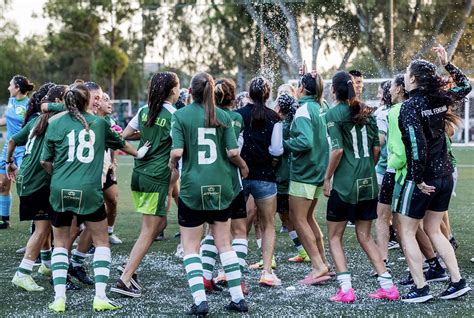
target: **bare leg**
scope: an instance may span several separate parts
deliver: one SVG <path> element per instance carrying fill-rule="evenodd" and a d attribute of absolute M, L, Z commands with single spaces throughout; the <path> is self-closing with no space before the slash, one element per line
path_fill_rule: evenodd
<path fill-rule="evenodd" d="M 273 273 L 272 272 L 271 264 L 275 246 L 275 240 L 276 236 L 275 229 L 276 198 L 276 196 L 270 198 L 262 200 L 254 200 L 257 206 L 259 219 L 262 229 L 262 249 L 264 270 L 269 273 Z"/>
<path fill-rule="evenodd" d="M 347 262 L 343 247 L 342 239 L 346 227 L 347 221 L 341 222 L 337 222 L 327 221 L 329 244 L 331 253 L 337 273 L 347 272 L 348 270 L 347 266 Z"/>
<path fill-rule="evenodd" d="M 418 244 L 415 244 L 414 238 L 419 227 L 420 220 L 416 219 L 400 214 L 397 217 L 400 223 L 400 230 L 403 249 L 409 268 L 415 284 L 417 288 L 423 288 L 426 284 L 425 279 L 423 274 L 422 263 L 422 254 Z"/>
<path fill-rule="evenodd" d="M 357 220 L 355 224 L 356 229 L 356 233 L 359 243 L 363 249 L 376 270 L 378 275 L 381 275 L 386 272 L 385 264 L 378 249 L 376 244 L 371 235 L 371 229 L 372 221 Z"/>
<path fill-rule="evenodd" d="M 388 204 L 384 204 L 379 202 L 377 206 L 377 214 L 378 216 L 375 225 L 376 229 L 377 245 L 381 255 L 382 259 L 384 260 L 388 259 L 388 244 L 390 237 L 390 233 L 389 228 L 391 221 L 392 217 L 391 206 Z"/>

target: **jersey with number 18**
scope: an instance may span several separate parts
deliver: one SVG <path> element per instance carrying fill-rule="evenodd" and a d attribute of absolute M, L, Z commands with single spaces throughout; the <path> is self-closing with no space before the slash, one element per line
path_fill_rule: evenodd
<path fill-rule="evenodd" d="M 95 213 L 103 204 L 102 182 L 101 178 L 104 160 L 105 147 L 115 150 L 125 147 L 125 140 L 112 129 L 109 122 L 102 118 L 86 113 L 82 113 L 91 128 L 87 131 L 82 124 L 68 113 L 65 114 L 53 120 L 48 126 L 40 160 L 53 163 L 53 171 L 51 179 L 51 187 L 50 202 L 55 212 L 63 212 L 70 211 L 80 215 Z"/>
<path fill-rule="evenodd" d="M 193 103 L 173 113 L 172 121 L 172 149 L 183 149 L 183 163 L 181 181 L 180 197 L 186 206 L 194 210 L 223 210 L 229 207 L 234 197 L 232 177 L 234 168 L 227 157 L 227 150 L 238 149 L 236 137 L 229 114 L 219 108 L 215 109 L 216 117 L 222 125 L 221 127 L 205 127 L 205 113 L 202 105 L 198 103 Z"/>
<path fill-rule="evenodd" d="M 350 110 L 348 105 L 344 103 L 340 103 L 327 111 L 326 115 L 327 127 L 331 142 L 331 150 L 342 149 L 343 155 L 337 168 L 334 174 L 333 184 L 333 188 L 344 202 L 355 204 L 360 201 L 370 200 L 376 198 L 378 193 L 378 189 L 375 168 L 373 147 L 379 146 L 379 142 L 377 125 L 374 117 L 370 116 L 366 124 L 357 124 L 352 120 Z"/>

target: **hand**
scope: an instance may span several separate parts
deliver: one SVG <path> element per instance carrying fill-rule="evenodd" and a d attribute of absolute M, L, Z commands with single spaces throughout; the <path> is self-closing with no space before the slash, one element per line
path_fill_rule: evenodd
<path fill-rule="evenodd" d="M 117 162 L 118 161 L 114 160 L 110 167 L 112 171 L 112 173 L 111 177 L 113 181 L 117 181 L 116 174 Z"/>
<path fill-rule="evenodd" d="M 325 179 L 324 181 L 323 188 L 323 192 L 324 196 L 328 197 L 330 196 L 331 184 L 331 180 L 329 179 Z"/>
<path fill-rule="evenodd" d="M 417 184 L 417 186 L 424 194 L 429 195 L 434 192 L 436 188 L 434 186 L 430 186 L 428 185 L 424 182 Z"/>
<path fill-rule="evenodd" d="M 176 167 L 176 162 L 174 162 L 170 157 L 169 163 L 168 161 L 168 166 L 170 169 L 173 175 L 174 174 L 179 174 L 179 173 Z"/>
<path fill-rule="evenodd" d="M 248 177 L 249 171 L 248 167 L 246 164 L 242 167 L 239 167 L 242 180 L 243 179 L 244 179 Z"/>
<path fill-rule="evenodd" d="M 7 169 L 7 177 L 10 181 L 15 182 L 16 182 L 16 176 L 18 168 L 17 167 L 14 162 L 10 164 L 7 164 L 6 171 Z"/>
<path fill-rule="evenodd" d="M 144 157 L 151 146 L 150 142 L 148 140 L 143 146 L 138 149 L 136 158 L 138 159 L 142 159 Z"/>
<path fill-rule="evenodd" d="M 449 61 L 448 60 L 448 56 L 446 51 L 444 47 L 440 45 L 436 46 L 438 47 L 434 47 L 433 46 L 432 51 L 436 52 L 438 57 L 439 57 L 440 61 L 441 62 L 443 66 L 447 65 Z"/>
<path fill-rule="evenodd" d="M 305 61 L 303 61 L 302 65 L 299 69 L 299 75 L 302 76 L 305 74 L 306 74 L 307 70 L 307 66 Z"/>

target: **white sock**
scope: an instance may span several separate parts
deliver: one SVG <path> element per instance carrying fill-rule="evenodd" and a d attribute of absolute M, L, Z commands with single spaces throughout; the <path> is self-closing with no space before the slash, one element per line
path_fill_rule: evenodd
<path fill-rule="evenodd" d="M 347 292 L 348 290 L 352 288 L 351 279 L 351 274 L 348 272 L 344 272 L 342 273 L 338 273 L 337 276 L 337 280 L 343 292 Z"/>
<path fill-rule="evenodd" d="M 244 298 L 241 285 L 241 274 L 238 257 L 235 251 L 225 252 L 220 254 L 220 258 L 222 265 L 224 269 L 227 282 L 232 299 L 232 301 L 237 303 Z"/>
<path fill-rule="evenodd" d="M 114 227 L 115 226 L 108 226 L 108 233 L 109 235 L 113 233 Z"/>
<path fill-rule="evenodd" d="M 93 262 L 95 285 L 96 296 L 101 297 L 99 298 L 106 299 L 106 287 L 110 272 L 111 252 L 109 247 L 96 247 L 94 254 Z"/>
<path fill-rule="evenodd" d="M 52 261 L 52 271 L 54 287 L 55 295 L 55 299 L 62 298 L 66 299 L 66 283 L 68 267 L 69 260 L 68 257 L 68 251 L 66 248 L 58 247 L 53 248 Z"/>
<path fill-rule="evenodd" d="M 203 270 L 203 277 L 207 280 L 211 280 L 213 276 L 213 272 L 216 261 L 216 256 L 217 258 L 218 251 L 215 245 L 213 235 L 206 235 L 204 239 L 203 239 L 201 243 L 200 254 Z"/>
<path fill-rule="evenodd" d="M 386 271 L 387 272 L 385 272 L 377 278 L 381 288 L 385 289 L 383 290 L 388 290 L 394 286 L 391 274 Z"/>
<path fill-rule="evenodd" d="M 16 273 L 20 277 L 24 277 L 31 274 L 35 261 L 29 260 L 25 258 L 23 258 Z"/>
<path fill-rule="evenodd" d="M 246 266 L 246 262 L 245 260 L 248 253 L 248 240 L 246 239 L 234 239 L 232 242 L 232 246 L 234 251 L 236 252 L 239 262 L 241 272 Z"/>
<path fill-rule="evenodd" d="M 197 254 L 189 254 L 185 255 L 183 259 L 187 275 L 186 275 L 188 282 L 189 286 L 191 290 L 194 302 L 196 306 L 199 306 L 202 302 L 207 300 L 204 288 L 203 280 L 202 267 L 201 257 Z"/>
<path fill-rule="evenodd" d="M 262 239 L 257 239 L 256 242 L 259 249 L 261 249 L 262 243 Z"/>

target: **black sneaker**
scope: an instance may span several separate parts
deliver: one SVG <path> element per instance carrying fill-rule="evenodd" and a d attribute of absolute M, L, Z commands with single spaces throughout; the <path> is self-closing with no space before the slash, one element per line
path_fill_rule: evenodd
<path fill-rule="evenodd" d="M 164 231 L 160 232 L 162 233 L 159 233 L 155 239 L 155 241 L 161 241 L 165 240 L 165 238 Z"/>
<path fill-rule="evenodd" d="M 175 238 L 180 238 L 181 234 L 180 232 L 176 232 L 174 235 Z"/>
<path fill-rule="evenodd" d="M 465 279 L 464 278 L 459 281 L 459 282 L 455 283 L 451 282 L 450 283 L 447 289 L 439 295 L 439 298 L 444 299 L 454 299 L 459 297 L 471 291 L 471 289 L 467 284 Z"/>
<path fill-rule="evenodd" d="M 399 243 L 395 240 L 392 240 L 388 242 L 388 250 L 390 250 L 395 249 L 400 247 Z"/>
<path fill-rule="evenodd" d="M 208 314 L 209 310 L 208 303 L 207 301 L 202 301 L 198 306 L 194 304 L 193 304 L 191 308 L 187 313 L 187 315 L 204 316 L 205 316 Z"/>
<path fill-rule="evenodd" d="M 433 298 L 429 291 L 429 286 L 425 285 L 423 288 L 419 289 L 414 286 L 411 288 L 407 295 L 403 296 L 402 296 L 401 300 L 404 302 L 413 303 L 422 303 L 427 301 Z"/>
<path fill-rule="evenodd" d="M 228 305 L 224 308 L 230 311 L 243 312 L 248 312 L 248 307 L 244 299 L 243 299 L 236 303 L 233 301 Z"/>
<path fill-rule="evenodd" d="M 408 273 L 408 276 L 400 281 L 399 284 L 403 286 L 410 286 L 414 284 L 414 281 L 411 275 L 411 273 Z"/>
<path fill-rule="evenodd" d="M 131 284 L 127 287 L 125 283 L 120 279 L 118 279 L 115 287 L 110 288 L 111 292 L 113 292 L 118 293 L 125 296 L 130 297 L 136 298 L 141 296 L 141 291 L 137 289 Z"/>
<path fill-rule="evenodd" d="M 93 245 L 92 244 L 90 248 L 86 253 L 86 257 L 90 257 L 94 255 L 95 251 L 95 246 Z"/>
<path fill-rule="evenodd" d="M 432 282 L 436 282 L 445 281 L 449 280 L 449 277 L 447 275 L 445 270 L 443 269 L 435 270 L 437 269 L 430 268 L 424 273 L 425 279 L 427 283 Z"/>
<path fill-rule="evenodd" d="M 138 280 L 138 276 L 135 272 L 131 277 L 130 282 L 132 286 L 133 284 L 133 287 L 141 292 L 141 291 L 143 288 L 140 284 Z M 126 266 L 126 263 L 123 264 L 117 267 L 117 269 L 120 275 L 122 275 Z"/>
<path fill-rule="evenodd" d="M 66 290 L 69 291 L 73 291 L 80 290 L 81 288 L 81 287 L 75 284 L 72 280 L 70 276 L 71 275 L 67 275 L 66 284 Z M 53 279 L 51 276 L 50 281 L 50 283 L 53 287 L 54 285 Z"/>
<path fill-rule="evenodd" d="M 88 285 L 94 285 L 94 281 L 90 278 L 84 265 L 80 266 L 74 267 L 70 263 L 68 273 L 69 274 L 74 277 L 82 283 Z"/>
<path fill-rule="evenodd" d="M 9 221 L 4 220 L 0 220 L 0 229 L 7 229 L 11 226 L 10 225 Z"/>
<path fill-rule="evenodd" d="M 451 244 L 455 252 L 459 247 L 459 244 L 455 238 L 454 239 L 454 235 L 449 241 Z"/>

